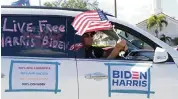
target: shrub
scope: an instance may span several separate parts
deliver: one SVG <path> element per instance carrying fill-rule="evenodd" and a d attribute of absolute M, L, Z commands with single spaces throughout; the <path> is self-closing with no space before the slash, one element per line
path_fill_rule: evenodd
<path fill-rule="evenodd" d="M 178 37 L 177 37 L 173 39 L 173 41 L 177 46 L 178 44 Z"/>

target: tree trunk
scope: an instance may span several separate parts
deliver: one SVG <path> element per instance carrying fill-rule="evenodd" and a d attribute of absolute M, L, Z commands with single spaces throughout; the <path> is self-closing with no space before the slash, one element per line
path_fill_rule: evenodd
<path fill-rule="evenodd" d="M 156 28 L 155 32 L 157 39 L 158 37 L 158 30 Z"/>

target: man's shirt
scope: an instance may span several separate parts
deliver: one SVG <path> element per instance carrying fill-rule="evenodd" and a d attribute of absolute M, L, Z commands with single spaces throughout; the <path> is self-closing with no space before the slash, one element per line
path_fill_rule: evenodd
<path fill-rule="evenodd" d="M 104 53 L 104 50 L 102 48 L 96 47 L 90 46 L 92 47 L 85 48 L 85 58 L 102 58 Z"/>

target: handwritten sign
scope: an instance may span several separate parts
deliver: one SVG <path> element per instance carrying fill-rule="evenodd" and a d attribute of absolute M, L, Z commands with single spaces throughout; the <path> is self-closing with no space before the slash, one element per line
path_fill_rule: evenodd
<path fill-rule="evenodd" d="M 6 32 L 5 33 L 9 32 L 14 33 L 18 33 L 22 35 L 11 37 L 13 36 L 6 36 L 6 34 L 2 34 L 2 41 L 3 39 L 2 47 L 13 46 L 22 46 L 31 47 L 40 46 L 47 47 L 56 48 L 60 49 L 65 50 L 65 43 L 62 39 L 65 34 L 65 24 L 57 25 L 53 25 L 48 22 L 48 20 L 36 20 L 38 24 L 39 25 L 34 25 L 34 23 L 24 22 L 18 22 L 18 21 L 14 19 L 15 20 L 8 20 L 8 18 L 4 18 L 3 21 L 3 23 L 2 32 Z M 13 25 L 8 25 L 11 23 Z M 41 41 L 41 42 L 38 41 L 42 40 Z M 38 39 L 40 40 L 37 40 Z"/>
<path fill-rule="evenodd" d="M 151 77 L 150 72 L 150 68 L 151 64 L 124 64 L 109 63 L 105 63 L 106 66 L 108 66 L 108 89 L 109 91 L 108 96 L 111 97 L 111 93 L 128 93 L 143 94 L 147 94 L 148 99 L 149 98 L 151 93 L 153 94 L 155 92 L 151 92 L 150 85 L 151 87 L 150 82 Z"/>
<path fill-rule="evenodd" d="M 6 90 L 6 92 L 16 92 L 21 91 L 19 92 L 28 91 L 45 91 L 54 92 L 56 93 L 62 91 L 58 89 L 58 67 L 59 63 L 55 62 L 44 62 L 26 61 L 12 61 L 11 64 L 10 71 L 9 86 L 9 90 Z"/>
<path fill-rule="evenodd" d="M 42 16 L 14 15 L 11 16 L 7 15 L 3 15 L 1 19 L 2 19 L 1 24 L 1 43 L 2 55 L 5 56 L 22 56 L 49 57 L 47 56 L 54 57 L 68 57 L 69 55 L 73 55 L 72 52 L 71 47 L 75 44 L 74 39 L 74 34 L 75 32 L 71 25 L 72 24 L 66 20 L 69 20 L 65 17 L 61 16 Z M 12 52 L 13 49 L 13 54 Z"/>

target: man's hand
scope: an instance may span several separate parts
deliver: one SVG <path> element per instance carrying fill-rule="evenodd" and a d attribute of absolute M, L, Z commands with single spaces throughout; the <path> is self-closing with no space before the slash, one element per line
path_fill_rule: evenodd
<path fill-rule="evenodd" d="M 114 46 L 122 51 L 124 51 L 128 50 L 128 48 L 125 40 L 118 40 L 116 46 Z"/>
<path fill-rule="evenodd" d="M 125 40 L 119 40 L 121 41 L 117 41 L 117 43 L 115 47 L 107 58 L 110 59 L 116 58 L 117 55 L 122 51 L 127 51 L 128 49 L 127 45 Z"/>

